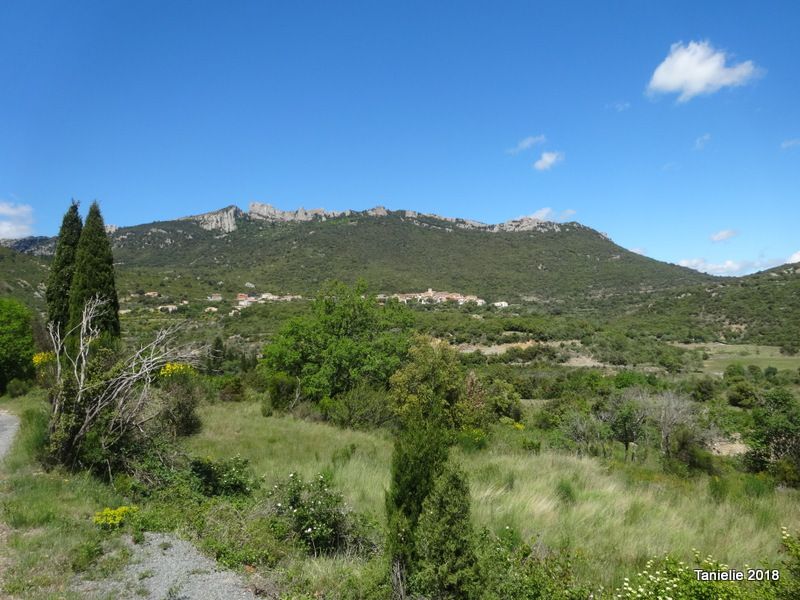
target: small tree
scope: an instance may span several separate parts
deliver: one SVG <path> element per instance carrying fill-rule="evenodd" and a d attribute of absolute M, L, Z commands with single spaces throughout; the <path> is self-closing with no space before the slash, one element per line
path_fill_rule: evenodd
<path fill-rule="evenodd" d="M 623 444 L 625 449 L 625 460 L 628 459 L 631 444 L 635 444 L 639 441 L 645 430 L 646 414 L 637 393 L 631 393 L 619 398 L 613 407 L 610 417 L 610 425 L 612 433 L 615 439 Z"/>
<path fill-rule="evenodd" d="M 574 412 L 565 419 L 563 427 L 564 433 L 576 444 L 579 456 L 590 452 L 590 450 L 598 444 L 602 443 L 604 439 L 604 425 L 591 415 L 578 412 Z"/>
<path fill-rule="evenodd" d="M 30 312 L 24 305 L 17 301 L 9 298 L 0 298 L 0 394 L 5 393 L 6 387 L 11 380 L 16 378 L 21 379 L 29 378 L 33 372 L 34 343 L 31 322 L 32 317 Z"/>
<path fill-rule="evenodd" d="M 214 340 L 209 352 L 208 363 L 208 371 L 215 374 L 218 374 L 222 372 L 223 365 L 225 358 L 225 346 L 223 341 L 219 335 Z"/>
<path fill-rule="evenodd" d="M 462 372 L 457 353 L 446 343 L 423 336 L 418 336 L 409 351 L 410 360 L 393 374 L 390 381 L 392 397 L 398 412 L 402 416 L 410 414 L 438 414 L 445 427 L 458 429 L 469 415 L 465 413 L 465 378 Z"/>
<path fill-rule="evenodd" d="M 288 320 L 264 351 L 263 365 L 272 373 L 283 372 L 297 378 L 303 396 L 317 402 L 325 398 L 332 398 L 365 381 L 377 387 L 385 387 L 391 375 L 400 365 L 407 349 L 410 312 L 396 302 L 379 305 L 374 296 L 368 295 L 364 284 L 349 287 L 343 283 L 331 282 L 322 289 L 313 303 L 311 314 Z"/>
<path fill-rule="evenodd" d="M 116 337 L 120 334 L 119 305 L 115 282 L 115 277 L 111 245 L 105 230 L 105 225 L 98 205 L 95 201 L 91 206 L 77 246 L 74 271 L 69 296 L 70 314 L 69 323 L 70 329 L 80 329 L 85 307 L 92 298 L 103 298 L 103 305 L 95 307 L 102 311 L 95 315 L 94 325 L 103 333 Z"/>
<path fill-rule="evenodd" d="M 477 586 L 475 545 L 470 517 L 470 494 L 465 474 L 456 465 L 446 465 L 423 504 L 417 531 L 418 562 L 412 582 L 412 589 L 426 597 L 441 599 L 465 600 L 479 597 Z"/>
<path fill-rule="evenodd" d="M 658 427 L 661 434 L 661 449 L 665 456 L 670 457 L 672 448 L 671 437 L 678 428 L 690 424 L 693 418 L 693 407 L 688 399 L 683 396 L 671 391 L 665 391 L 653 397 L 650 404 L 650 416 Z"/>
<path fill-rule="evenodd" d="M 402 597 L 408 576 L 412 574 L 416 560 L 415 534 L 423 503 L 431 490 L 435 480 L 447 458 L 448 451 L 446 436 L 436 419 L 424 419 L 420 414 L 408 418 L 396 438 L 392 458 L 390 487 L 386 495 L 386 509 L 389 531 L 387 545 L 392 564 L 393 586 L 396 597 Z"/>
<path fill-rule="evenodd" d="M 104 332 L 101 325 L 104 321 L 106 300 L 92 297 L 85 305 L 79 322 L 63 334 L 53 322 L 48 327 L 55 353 L 62 359 L 56 361 L 56 385 L 52 396 L 49 426 L 49 447 L 51 456 L 56 462 L 72 467 L 103 468 L 111 475 L 112 466 L 123 465 L 128 458 L 127 452 L 142 448 L 148 440 L 147 424 L 158 416 L 161 408 L 152 399 L 151 384 L 168 363 L 195 365 L 199 362 L 200 350 L 192 346 L 175 346 L 172 342 L 176 329 L 159 330 L 152 341 L 120 360 L 111 350 L 100 347 L 95 343 Z"/>
<path fill-rule="evenodd" d="M 57 241 L 54 258 L 51 267 L 46 290 L 48 321 L 57 325 L 63 333 L 68 324 L 70 309 L 69 304 L 70 292 L 74 271 L 77 248 L 82 230 L 82 221 L 78 211 L 78 203 L 73 201 L 63 218 Z"/>

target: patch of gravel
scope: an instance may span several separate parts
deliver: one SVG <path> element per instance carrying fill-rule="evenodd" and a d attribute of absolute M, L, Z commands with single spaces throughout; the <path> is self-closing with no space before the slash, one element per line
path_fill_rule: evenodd
<path fill-rule="evenodd" d="M 131 554 L 131 561 L 122 571 L 103 581 L 82 581 L 75 586 L 83 597 L 98 600 L 102 599 L 173 600 L 254 600 L 258 598 L 241 576 L 231 571 L 220 568 L 215 561 L 203 555 L 190 543 L 179 539 L 172 535 L 153 533 L 146 533 L 142 543 L 135 545 L 131 539 L 127 540 Z M 275 597 L 260 590 L 260 597 Z"/>

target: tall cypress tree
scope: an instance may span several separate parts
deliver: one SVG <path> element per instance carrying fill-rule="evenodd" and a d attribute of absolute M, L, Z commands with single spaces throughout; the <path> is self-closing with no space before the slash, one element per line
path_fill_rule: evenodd
<path fill-rule="evenodd" d="M 71 205 L 63 217 L 46 291 L 46 297 L 48 313 L 48 321 L 57 325 L 63 333 L 68 323 L 70 310 L 69 299 L 74 270 L 76 252 L 82 229 L 82 221 L 78 211 L 78 203 L 73 200 Z"/>
<path fill-rule="evenodd" d="M 417 558 L 415 543 L 415 535 L 423 504 L 448 457 L 447 435 L 436 418 L 426 419 L 420 415 L 414 415 L 406 420 L 395 441 L 391 467 L 391 482 L 385 498 L 387 519 L 389 530 L 387 544 L 394 574 L 405 580 L 412 574 Z"/>
<path fill-rule="evenodd" d="M 115 285 L 115 277 L 111 245 L 105 230 L 105 225 L 98 205 L 95 201 L 90 208 L 81 234 L 76 253 L 75 266 L 70 293 L 70 324 L 74 325 L 80 322 L 85 303 L 96 295 L 108 301 L 97 323 L 101 330 L 113 336 L 118 336 L 120 332 L 118 296 Z"/>
<path fill-rule="evenodd" d="M 477 579 L 475 546 L 470 518 L 470 492 L 464 472 L 457 465 L 447 465 L 435 481 L 431 491 L 423 503 L 416 534 L 416 547 L 418 562 L 412 581 L 412 589 L 428 598 L 463 600 L 481 597 Z"/>

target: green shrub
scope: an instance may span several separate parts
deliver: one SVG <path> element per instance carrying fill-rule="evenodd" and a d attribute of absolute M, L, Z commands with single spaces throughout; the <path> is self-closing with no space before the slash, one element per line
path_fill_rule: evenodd
<path fill-rule="evenodd" d="M 247 459 L 237 456 L 226 460 L 214 460 L 210 458 L 193 459 L 190 464 L 191 471 L 198 481 L 200 492 L 206 496 L 221 496 L 249 495 L 257 487 L 257 483 L 249 468 Z"/>
<path fill-rule="evenodd" d="M 541 451 L 541 447 L 542 445 L 541 440 L 535 439 L 527 438 L 522 440 L 522 446 L 523 450 L 530 452 L 534 454 L 539 454 Z"/>
<path fill-rule="evenodd" d="M 716 476 L 710 477 L 708 482 L 709 494 L 714 502 L 718 504 L 723 502 L 728 496 L 730 492 L 730 487 L 727 479 Z"/>
<path fill-rule="evenodd" d="M 284 372 L 276 372 L 268 378 L 267 387 L 267 392 L 272 408 L 279 410 L 286 410 L 295 404 L 297 400 L 298 383 L 296 378 Z"/>
<path fill-rule="evenodd" d="M 577 500 L 577 493 L 573 484 L 570 480 L 562 478 L 559 481 L 556 486 L 556 495 L 563 504 L 570 505 L 575 504 Z"/>
<path fill-rule="evenodd" d="M 32 327 L 32 314 L 22 303 L 10 298 L 0 298 L 0 394 L 4 393 L 9 382 L 14 379 L 26 379 L 33 375 L 34 371 L 32 359 L 35 351 Z"/>
<path fill-rule="evenodd" d="M 748 382 L 742 381 L 737 383 L 727 391 L 727 398 L 730 405 L 742 408 L 752 408 L 755 404 L 757 400 L 757 393 L 753 385 Z"/>
<path fill-rule="evenodd" d="M 180 373 L 169 376 L 161 384 L 163 403 L 161 419 L 170 433 L 175 436 L 184 436 L 198 433 L 202 428 L 202 422 L 196 411 L 200 398 L 200 393 L 196 375 Z"/>
<path fill-rule="evenodd" d="M 395 414 L 387 393 L 362 382 L 351 389 L 333 398 L 325 398 L 320 403 L 320 407 L 325 417 L 339 426 L 356 429 L 364 429 L 380 427 L 390 424 L 395 419 Z"/>
<path fill-rule="evenodd" d="M 456 435 L 456 442 L 464 451 L 471 452 L 481 450 L 487 447 L 488 439 L 488 435 L 483 429 L 477 428 L 470 428 L 459 431 Z"/>
<path fill-rule="evenodd" d="M 14 378 L 16 379 L 12 379 L 8 382 L 6 390 L 10 397 L 15 398 L 20 397 L 28 393 L 31 389 L 31 383 L 28 381 L 18 379 Z"/>
<path fill-rule="evenodd" d="M 241 378 L 237 376 L 223 376 L 219 392 L 219 399 L 223 402 L 240 402 L 244 400 L 244 387 Z"/>
<path fill-rule="evenodd" d="M 271 417 L 274 413 L 272 404 L 270 400 L 270 396 L 265 393 L 260 394 L 260 411 L 263 417 Z"/>
<path fill-rule="evenodd" d="M 305 483 L 299 475 L 292 473 L 287 480 L 276 485 L 268 492 L 268 496 L 271 513 L 287 524 L 288 529 L 313 555 L 330 554 L 338 551 L 361 552 L 374 549 L 374 543 L 370 541 L 367 533 L 368 527 L 363 521 L 359 521 L 343 500 L 343 496 L 338 492 L 333 490 L 329 476 L 320 473 L 314 480 Z"/>
<path fill-rule="evenodd" d="M 569 556 L 566 552 L 552 553 L 543 552 L 541 547 L 521 543 L 518 533 L 513 528 L 507 527 L 498 535 L 484 531 L 478 539 L 477 548 L 477 567 L 479 586 L 479 597 L 483 600 L 503 600 L 514 599 L 537 600 L 570 600 L 595 597 L 587 590 L 583 590 L 575 583 Z"/>

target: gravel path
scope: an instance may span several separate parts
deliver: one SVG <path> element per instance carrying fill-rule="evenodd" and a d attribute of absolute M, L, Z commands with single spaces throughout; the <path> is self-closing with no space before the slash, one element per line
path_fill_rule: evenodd
<path fill-rule="evenodd" d="M 0 411 L 0 460 L 2 459 L 10 447 L 19 425 L 19 420 L 16 416 L 4 411 Z"/>
<path fill-rule="evenodd" d="M 203 555 L 190 543 L 167 534 L 146 533 L 144 541 L 138 545 L 128 541 L 132 556 L 131 561 L 124 570 L 103 581 L 84 581 L 76 586 L 83 597 L 98 599 L 181 600 L 253 600 L 257 598 L 238 574 L 220 568 L 215 561 Z M 261 597 L 276 597 L 265 590 L 261 590 Z"/>
<path fill-rule="evenodd" d="M 75 584 L 76 591 L 83 597 L 96 599 L 177 600 L 254 600 L 258 598 L 278 598 L 277 591 L 268 581 L 258 587 L 258 596 L 248 586 L 240 575 L 220 568 L 215 561 L 203 555 L 190 543 L 168 534 L 146 533 L 143 543 L 135 544 L 130 540 L 126 541 L 132 556 L 130 562 L 122 571 L 105 580 L 99 581 L 81 581 Z M 0 461 L 7 452 L 19 427 L 19 419 L 14 415 L 0 410 Z M 4 537 L 4 531 L 0 528 L 0 548 Z"/>

